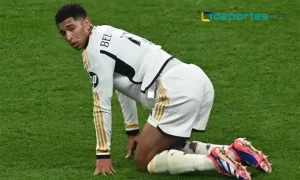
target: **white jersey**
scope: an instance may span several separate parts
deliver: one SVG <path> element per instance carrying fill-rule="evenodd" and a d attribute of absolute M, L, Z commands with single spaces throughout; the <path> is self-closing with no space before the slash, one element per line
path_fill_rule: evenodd
<path fill-rule="evenodd" d="M 93 116 L 96 130 L 97 144 L 96 150 L 97 158 L 104 156 L 109 156 L 111 143 L 111 99 L 113 95 L 113 89 L 117 90 L 128 131 L 138 129 L 137 115 L 135 101 L 140 102 L 146 106 L 147 102 L 143 100 L 142 96 L 149 89 L 166 65 L 173 57 L 169 54 L 162 50 L 160 46 L 154 44 L 143 38 L 119 29 L 106 25 L 94 27 L 90 36 L 88 44 L 82 55 L 83 59 L 84 67 L 87 71 L 92 81 L 94 104 Z"/>

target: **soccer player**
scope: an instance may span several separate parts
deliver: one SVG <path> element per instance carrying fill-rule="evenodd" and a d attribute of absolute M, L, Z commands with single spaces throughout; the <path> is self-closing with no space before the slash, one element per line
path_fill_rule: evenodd
<path fill-rule="evenodd" d="M 111 123 L 111 99 L 116 89 L 125 119 L 130 118 L 126 121 L 130 137 L 135 137 L 138 132 L 138 125 L 135 101 L 152 111 L 138 139 L 135 155 L 136 169 L 141 172 L 178 174 L 194 171 L 216 170 L 225 175 L 235 177 L 239 179 L 251 179 L 250 174 L 246 171 L 245 166 L 253 166 L 266 172 L 271 172 L 271 167 L 265 155 L 251 146 L 249 142 L 241 138 L 237 139 L 229 146 L 216 145 L 197 142 L 186 142 L 191 135 L 192 131 L 204 131 L 208 121 L 214 98 L 214 89 L 210 80 L 200 67 L 192 64 L 187 64 L 174 57 L 155 44 L 142 37 L 108 25 L 96 26 L 92 25 L 84 8 L 78 4 L 66 4 L 58 10 L 55 17 L 57 28 L 66 41 L 76 50 L 82 50 L 83 64 L 91 79 L 94 103 L 93 114 L 96 132 L 97 143 L 96 148 L 96 166 L 94 174 L 115 173 L 110 155 L 112 130 Z M 134 140 L 130 138 L 130 145 Z"/>

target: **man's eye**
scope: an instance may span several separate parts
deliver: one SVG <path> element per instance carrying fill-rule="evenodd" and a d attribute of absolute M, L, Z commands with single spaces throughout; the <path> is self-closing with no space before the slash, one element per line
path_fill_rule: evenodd
<path fill-rule="evenodd" d="M 66 33 L 65 31 L 60 31 L 60 33 L 63 37 Z"/>

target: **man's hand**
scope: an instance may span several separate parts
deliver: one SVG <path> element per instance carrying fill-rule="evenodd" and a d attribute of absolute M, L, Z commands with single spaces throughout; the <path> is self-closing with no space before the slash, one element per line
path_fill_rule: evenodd
<path fill-rule="evenodd" d="M 107 172 L 107 174 L 111 174 L 115 173 L 115 171 L 112 166 L 112 162 L 111 159 L 98 159 L 96 163 L 96 169 L 95 167 L 94 175 L 97 175 L 101 173 L 101 174 L 106 175 Z"/>
<path fill-rule="evenodd" d="M 136 148 L 138 140 L 138 135 L 136 136 L 128 136 L 128 142 L 127 149 L 127 153 L 125 158 L 129 158 L 134 152 Z"/>

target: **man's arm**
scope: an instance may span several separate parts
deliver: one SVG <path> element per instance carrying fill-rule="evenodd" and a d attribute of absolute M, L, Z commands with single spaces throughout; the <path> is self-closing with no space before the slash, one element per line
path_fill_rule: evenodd
<path fill-rule="evenodd" d="M 96 133 L 96 159 L 105 159 L 110 158 L 111 140 L 111 118 L 112 120 L 111 113 L 111 100 L 113 93 L 113 76 L 115 64 L 115 61 L 101 56 L 99 51 L 90 54 L 90 56 L 88 52 L 88 55 L 92 62 L 95 62 L 87 70 L 91 79 L 93 88 L 92 87 L 93 93 L 93 101 L 94 99 L 93 108 L 93 114 L 94 122 Z"/>
<path fill-rule="evenodd" d="M 126 134 L 129 136 L 136 136 L 138 133 L 139 135 L 139 126 L 137 110 L 136 106 L 136 102 L 132 99 L 125 95 L 117 91 L 116 92 L 116 93 L 118 96 L 124 119 L 126 131 Z"/>
<path fill-rule="evenodd" d="M 118 96 L 122 111 L 125 123 L 126 133 L 128 136 L 128 140 L 127 149 L 126 158 L 128 158 L 132 155 L 135 150 L 136 146 L 137 145 L 135 141 L 138 136 L 139 132 L 138 114 L 137 113 L 136 102 L 132 99 L 125 95 L 117 91 L 116 92 L 116 93 Z"/>

